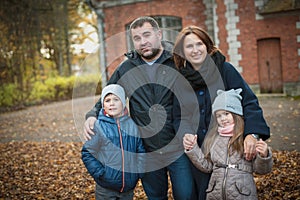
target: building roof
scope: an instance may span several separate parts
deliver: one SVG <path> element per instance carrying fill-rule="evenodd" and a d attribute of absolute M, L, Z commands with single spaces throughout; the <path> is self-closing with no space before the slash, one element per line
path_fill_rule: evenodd
<path fill-rule="evenodd" d="M 296 11 L 298 10 L 300 14 L 300 0 L 269 0 L 259 12 L 261 14 L 271 14 L 285 12 L 292 11 Z"/>

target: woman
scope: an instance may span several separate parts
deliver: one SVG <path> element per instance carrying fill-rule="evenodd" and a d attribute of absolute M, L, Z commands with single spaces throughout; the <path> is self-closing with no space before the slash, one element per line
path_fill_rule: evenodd
<path fill-rule="evenodd" d="M 191 92 L 197 95 L 198 105 L 197 110 L 190 100 L 184 100 L 184 106 L 187 110 L 182 110 L 178 100 L 174 100 L 173 110 L 174 126 L 177 131 L 179 126 L 190 127 L 189 130 L 185 128 L 183 133 L 181 128 L 178 133 L 184 135 L 190 133 L 197 134 L 197 144 L 201 146 L 205 136 L 210 127 L 211 117 L 212 117 L 211 108 L 212 103 L 216 96 L 218 89 L 226 90 L 233 89 L 242 88 L 243 92 L 241 93 L 245 124 L 244 135 L 244 151 L 246 160 L 251 160 L 256 153 L 255 150 L 256 139 L 259 137 L 266 141 L 270 136 L 269 128 L 263 116 L 263 112 L 258 103 L 258 99 L 239 73 L 231 64 L 225 61 L 225 57 L 217 47 L 207 33 L 202 29 L 196 26 L 190 26 L 183 29 L 179 34 L 176 40 L 173 51 L 175 64 L 179 71 L 188 81 L 193 89 L 193 91 L 182 91 L 181 96 L 191 96 Z M 193 175 L 195 183 L 196 189 L 195 199 L 206 199 L 206 191 L 211 174 L 204 173 L 192 166 Z M 196 126 L 184 126 L 184 124 L 191 124 L 189 116 L 200 115 L 199 119 Z M 184 136 L 183 141 L 184 146 L 190 146 L 194 143 L 189 138 Z"/>

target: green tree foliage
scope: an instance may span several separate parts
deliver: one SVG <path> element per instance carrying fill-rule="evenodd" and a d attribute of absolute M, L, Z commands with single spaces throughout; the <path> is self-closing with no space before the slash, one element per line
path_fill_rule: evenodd
<path fill-rule="evenodd" d="M 74 49 L 71 48 L 72 44 L 79 43 L 90 36 L 85 36 L 83 31 L 78 25 L 83 22 L 93 24 L 95 19 L 86 18 L 91 15 L 91 11 L 84 2 L 76 0 L 0 0 L 0 85 L 1 95 L 5 95 L 6 102 L 9 101 L 6 105 L 17 102 L 22 102 L 31 99 L 35 96 L 36 100 L 43 99 L 46 94 L 49 98 L 52 94 L 46 82 L 52 78 L 58 82 L 62 80 L 58 77 L 68 77 L 72 75 L 72 64 L 80 62 L 86 55 L 83 51 L 78 54 L 74 54 Z M 12 89 L 18 97 L 10 96 Z M 58 92 L 53 97 L 65 96 Z M 68 91 L 61 88 L 55 88 L 59 91 Z M 42 90 L 46 83 L 47 91 Z M 42 93 L 37 95 L 37 90 Z"/>

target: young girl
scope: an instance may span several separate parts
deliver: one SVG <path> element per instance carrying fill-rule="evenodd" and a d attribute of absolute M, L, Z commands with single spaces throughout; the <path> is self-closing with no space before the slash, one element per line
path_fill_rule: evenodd
<path fill-rule="evenodd" d="M 108 200 L 114 200 L 118 199 L 127 200 L 132 200 L 134 195 L 133 191 L 139 178 L 139 174 L 143 168 L 143 161 L 142 156 L 145 151 L 140 138 L 137 126 L 129 116 L 126 108 L 125 93 L 123 88 L 120 85 L 112 84 L 105 87 L 102 91 L 101 97 L 102 109 L 99 114 L 98 120 L 95 123 L 94 129 L 95 135 L 85 143 L 82 149 L 82 159 L 88 171 L 94 179 L 96 183 L 96 188 L 95 192 L 97 200 L 103 199 Z"/>
<path fill-rule="evenodd" d="M 236 90 L 232 89 L 228 91 L 217 90 L 217 96 L 212 106 L 212 110 L 214 119 L 214 126 L 208 133 L 203 144 L 203 152 L 197 144 L 197 135 L 187 134 L 185 140 L 192 141 L 190 144 L 184 143 L 185 152 L 196 167 L 206 173 L 212 173 L 207 191 L 207 199 L 257 199 L 257 195 L 256 186 L 253 177 L 253 172 L 260 174 L 264 174 L 269 173 L 272 169 L 272 154 L 266 143 L 260 139 L 257 141 L 256 146 L 257 155 L 252 161 L 248 161 L 244 158 L 243 137 L 244 128 L 243 111 L 241 103 L 242 98 L 240 94 L 242 90 L 240 88 Z"/>

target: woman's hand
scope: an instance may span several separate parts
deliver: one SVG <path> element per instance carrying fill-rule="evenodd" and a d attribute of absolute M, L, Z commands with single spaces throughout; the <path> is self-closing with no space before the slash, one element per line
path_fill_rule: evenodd
<path fill-rule="evenodd" d="M 257 139 L 255 138 L 250 134 L 248 134 L 245 139 L 244 142 L 244 151 L 245 159 L 249 161 L 253 159 L 256 155 L 256 145 Z"/>

